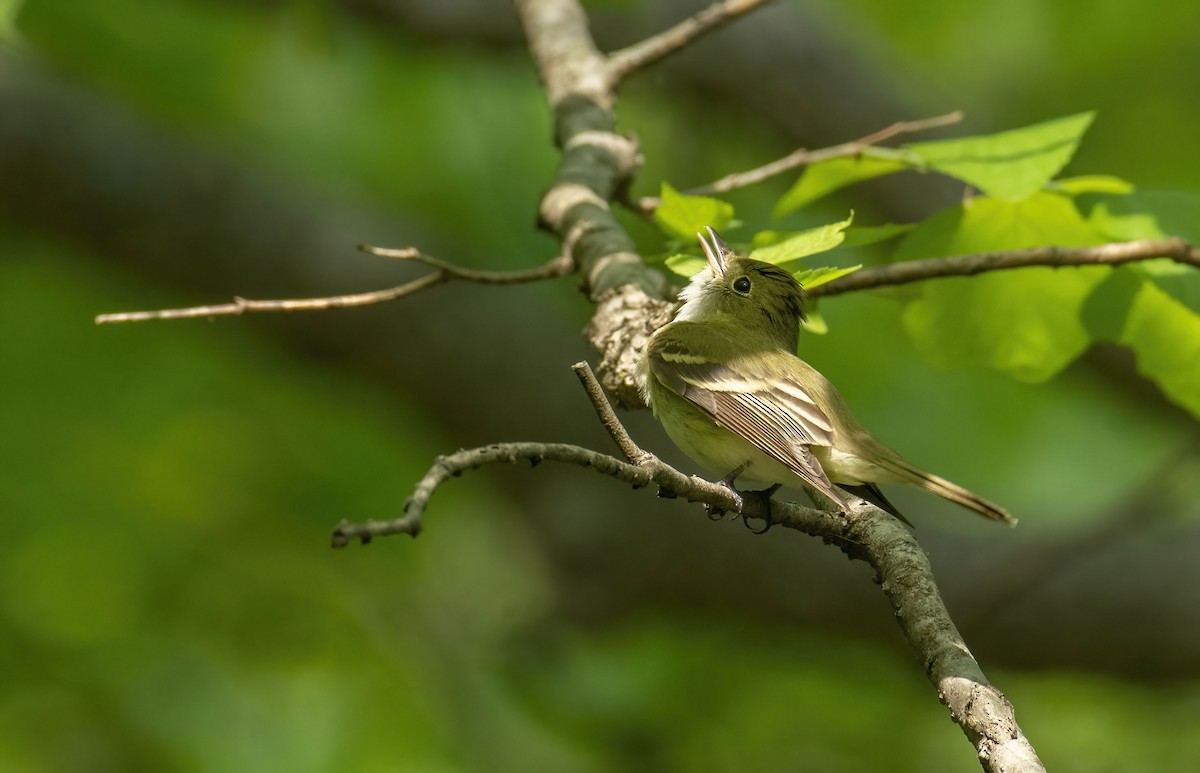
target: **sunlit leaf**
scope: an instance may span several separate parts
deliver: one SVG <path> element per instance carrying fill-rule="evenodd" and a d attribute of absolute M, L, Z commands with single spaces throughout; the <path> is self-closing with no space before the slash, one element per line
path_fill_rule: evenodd
<path fill-rule="evenodd" d="M 1135 186 L 1131 183 L 1118 177 L 1107 175 L 1085 175 L 1052 181 L 1049 185 L 1050 190 L 1070 195 L 1077 195 L 1093 193 L 1102 194 L 1124 195 L 1134 192 Z"/>
<path fill-rule="evenodd" d="M 811 289 L 852 273 L 862 268 L 861 264 L 848 267 L 825 267 L 801 270 L 792 274 L 805 289 Z"/>
<path fill-rule="evenodd" d="M 924 159 L 931 168 L 975 186 L 994 199 L 1022 200 L 1042 189 L 1071 159 L 1083 134 L 1091 123 L 1095 114 L 1087 112 L 996 134 L 913 144 L 906 147 Z"/>
<path fill-rule="evenodd" d="M 697 273 L 707 266 L 707 262 L 705 258 L 684 254 L 676 254 L 669 257 L 665 260 L 665 264 L 668 269 L 674 273 L 686 277 L 690 277 Z"/>
<path fill-rule="evenodd" d="M 971 277 L 932 280 L 923 284 L 921 298 L 909 304 L 903 315 L 905 326 L 926 358 L 943 368 L 981 365 L 1004 371 L 1020 380 L 1034 382 L 1048 379 L 1082 352 L 1090 340 L 1079 315 L 1085 299 L 1110 270 L 1102 266 L 1065 269 L 1034 268 L 989 273 Z M 900 260 L 1052 245 L 1073 246 L 1102 242 L 1079 214 L 1070 199 L 1056 194 L 1038 193 L 1018 203 L 980 197 L 929 219 L 907 236 L 897 252 Z"/>
<path fill-rule="evenodd" d="M 1153 282 L 1145 281 L 1133 300 L 1120 342 L 1130 347 L 1136 355 L 1138 371 L 1157 382 L 1164 393 L 1196 415 L 1200 417 L 1200 317 Z"/>
<path fill-rule="evenodd" d="M 1162 239 L 1171 236 L 1180 237 L 1194 244 L 1200 242 L 1200 194 L 1188 191 L 1139 191 L 1127 196 L 1108 197 L 1092 208 L 1089 219 L 1091 225 L 1112 240 Z M 1129 265 L 1129 270 L 1149 279 L 1188 309 L 1200 314 L 1200 271 L 1169 259 L 1143 261 Z"/>
<path fill-rule="evenodd" d="M 773 244 L 753 250 L 750 254 L 750 258 L 778 265 L 785 265 L 811 255 L 831 250 L 841 244 L 845 238 L 845 232 L 853 219 L 853 212 L 846 220 L 797 232 Z"/>
<path fill-rule="evenodd" d="M 793 187 L 777 202 L 773 215 L 778 218 L 797 210 L 830 193 L 851 184 L 910 168 L 910 164 L 894 158 L 882 158 L 869 155 L 864 155 L 857 157 L 837 158 L 807 166 Z"/>
<path fill-rule="evenodd" d="M 661 201 L 655 212 L 655 223 L 668 235 L 689 243 L 694 243 L 698 233 L 703 233 L 706 225 L 718 231 L 725 229 L 733 219 L 734 207 L 727 202 L 713 198 L 701 196 L 691 196 L 680 193 L 664 182 L 661 187 Z"/>
<path fill-rule="evenodd" d="M 843 246 L 848 247 L 864 246 L 891 239 L 911 231 L 919 224 L 903 224 L 887 223 L 877 226 L 852 227 L 846 230 Z"/>
<path fill-rule="evenodd" d="M 1192 191 L 1139 189 L 1126 196 L 1107 196 L 1091 210 L 1089 219 L 1093 226 L 1111 238 L 1120 240 L 1153 239 L 1176 236 L 1195 244 L 1200 243 L 1200 193 Z"/>
<path fill-rule="evenodd" d="M 829 329 L 827 322 L 823 316 L 815 308 L 808 311 L 805 318 L 801 323 L 801 327 L 805 332 L 817 335 L 823 335 L 827 334 Z"/>
<path fill-rule="evenodd" d="M 791 236 L 793 232 L 786 231 L 764 230 L 754 234 L 751 241 L 751 249 L 756 250 L 760 248 L 773 245 L 783 241 Z"/>

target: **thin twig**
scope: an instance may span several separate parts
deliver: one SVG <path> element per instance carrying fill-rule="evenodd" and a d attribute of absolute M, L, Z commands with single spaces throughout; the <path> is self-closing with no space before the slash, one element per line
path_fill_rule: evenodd
<path fill-rule="evenodd" d="M 504 285 L 533 282 L 565 275 L 572 270 L 572 264 L 568 256 L 559 255 L 541 266 L 532 269 L 505 271 L 478 270 L 458 266 L 424 254 L 415 247 L 401 248 L 385 248 L 359 244 L 358 250 L 377 256 L 418 262 L 445 273 L 448 278 L 482 284 Z"/>
<path fill-rule="evenodd" d="M 629 462 L 637 464 L 644 460 L 649 454 L 638 446 L 633 440 L 617 417 L 594 374 L 590 366 L 585 360 L 574 365 L 572 369 L 580 380 L 601 422 L 613 440 Z"/>
<path fill-rule="evenodd" d="M 701 11 L 693 16 L 660 33 L 637 43 L 610 53 L 608 57 L 609 78 L 614 86 L 633 72 L 660 60 L 686 46 L 699 37 L 718 28 L 740 16 L 767 4 L 773 0 L 722 0 Z"/>
<path fill-rule="evenodd" d="M 561 255 L 534 269 L 511 271 L 485 271 L 462 268 L 423 254 L 415 248 L 394 249 L 360 246 L 363 251 L 390 258 L 411 259 L 436 269 L 436 271 L 401 285 L 386 289 L 353 294 L 297 299 L 256 300 L 237 297 L 232 303 L 160 310 L 99 314 L 95 319 L 95 324 L 105 324 L 154 320 L 240 315 L 249 312 L 284 312 L 322 310 L 362 306 L 391 301 L 420 292 L 441 283 L 455 280 L 486 284 L 500 285 L 533 282 L 565 275 L 573 269 L 570 259 Z"/>
<path fill-rule="evenodd" d="M 1097 265 L 1115 265 L 1156 258 L 1165 258 L 1200 269 L 1200 250 L 1179 238 L 1164 239 L 1113 243 L 1087 247 L 1049 247 L 982 253 L 906 261 L 879 266 L 864 268 L 814 288 L 809 292 L 812 297 L 829 296 L 944 277 L 967 276 L 993 271 L 1036 266 L 1055 267 Z"/>
<path fill-rule="evenodd" d="M 870 152 L 874 155 L 881 155 L 886 151 L 873 146 L 903 134 L 910 134 L 960 122 L 964 118 L 961 110 L 947 114 L 920 120 L 898 122 L 856 140 L 817 150 L 798 149 L 781 158 L 751 170 L 730 174 L 710 183 L 685 190 L 688 195 L 710 195 L 724 193 L 759 183 L 767 179 L 801 167 L 836 158 L 857 156 Z M 633 208 L 642 213 L 652 213 L 661 203 L 657 197 L 643 197 L 634 203 Z M 909 155 L 902 150 L 889 150 L 886 157 L 904 160 Z"/>

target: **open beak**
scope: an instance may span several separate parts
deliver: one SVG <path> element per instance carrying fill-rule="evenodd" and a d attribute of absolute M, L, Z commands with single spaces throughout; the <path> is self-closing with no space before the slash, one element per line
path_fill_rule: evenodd
<path fill-rule="evenodd" d="M 732 251 L 711 226 L 705 226 L 709 238 L 706 241 L 705 234 L 697 233 L 701 245 L 712 271 L 717 278 L 724 278 L 727 266 L 727 255 L 731 255 Z"/>

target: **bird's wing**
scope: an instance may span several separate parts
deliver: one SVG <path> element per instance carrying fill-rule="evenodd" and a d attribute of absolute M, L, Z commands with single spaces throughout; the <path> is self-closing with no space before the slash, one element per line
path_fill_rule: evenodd
<path fill-rule="evenodd" d="M 718 425 L 733 432 L 794 472 L 811 485 L 838 503 L 845 504 L 845 496 L 835 489 L 809 447 L 813 445 L 832 447 L 834 434 L 832 423 L 804 388 L 794 380 L 769 376 L 764 373 L 741 373 L 724 364 L 711 361 L 672 342 L 651 349 L 649 362 L 652 375 L 667 388 L 685 398 L 710 415 Z"/>

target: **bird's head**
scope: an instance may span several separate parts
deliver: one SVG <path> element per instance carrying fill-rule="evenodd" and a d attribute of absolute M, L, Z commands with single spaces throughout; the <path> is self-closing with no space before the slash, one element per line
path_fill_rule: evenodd
<path fill-rule="evenodd" d="M 679 296 L 683 303 L 675 319 L 699 322 L 716 322 L 736 327 L 741 335 L 761 336 L 771 343 L 796 351 L 800 323 L 806 316 L 806 298 L 802 286 L 789 272 L 775 265 L 740 256 L 733 252 L 714 229 L 706 227 L 707 235 L 697 234 L 709 265 L 695 275 Z"/>

